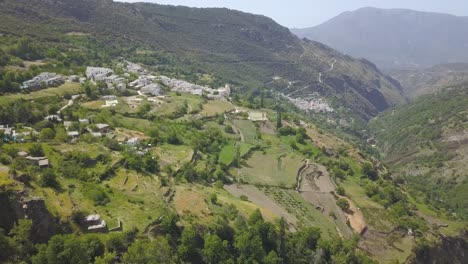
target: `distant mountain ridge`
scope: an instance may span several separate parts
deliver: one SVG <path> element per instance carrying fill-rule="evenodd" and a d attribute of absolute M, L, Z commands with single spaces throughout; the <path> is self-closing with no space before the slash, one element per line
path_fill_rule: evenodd
<path fill-rule="evenodd" d="M 264 87 L 278 91 L 283 90 L 285 86 L 271 84 L 273 78 L 278 76 L 287 82 L 301 83 L 299 87 L 291 87 L 290 93 L 302 88 L 300 96 L 318 92 L 324 96 L 336 99 L 352 111 L 367 119 L 381 111 L 403 100 L 399 84 L 383 74 L 373 65 L 341 54 L 319 43 L 299 39 L 286 28 L 281 26 L 269 18 L 221 8 L 192 8 L 177 6 L 169 6 L 146 3 L 122 3 L 109 0 L 5 0 L 0 2 L 0 14 L 2 18 L 0 33 L 21 35 L 25 35 L 48 41 L 59 41 L 62 36 L 70 32 L 79 32 L 107 41 L 111 47 L 113 43 L 136 43 L 143 48 L 165 52 L 183 61 L 183 66 L 196 67 L 222 77 L 228 82 L 239 86 L 254 87 Z M 321 77 L 319 73 L 325 73 L 334 59 L 337 60 L 334 69 Z"/>
<path fill-rule="evenodd" d="M 438 64 L 461 62 L 468 62 L 468 17 L 461 17 L 445 14 L 424 12 L 402 9 L 391 9 L 363 8 L 355 11 L 343 13 L 318 26 L 308 28 L 291 30 L 298 36 L 321 42 L 353 56 L 367 58 L 382 68 L 426 68 Z"/>

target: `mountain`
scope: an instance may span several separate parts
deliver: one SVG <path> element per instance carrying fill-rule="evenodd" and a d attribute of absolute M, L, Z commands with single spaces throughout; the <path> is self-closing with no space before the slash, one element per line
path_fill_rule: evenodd
<path fill-rule="evenodd" d="M 302 29 L 294 29 L 293 32 L 299 36 L 324 43 L 343 52 L 354 56 L 367 58 L 382 68 L 425 68 L 438 64 L 462 62 L 468 62 L 468 55 L 465 51 L 468 47 L 468 17 L 459 17 L 451 15 L 400 9 L 389 9 L 364 8 L 351 12 L 345 12 L 318 26 Z"/>
<path fill-rule="evenodd" d="M 51 43 L 57 42 L 66 34 L 80 34 L 96 38 L 115 46 L 117 42 L 122 46 L 133 45 L 133 49 L 157 51 L 171 57 L 170 61 L 177 61 L 177 68 L 198 68 L 238 87 L 262 87 L 277 91 L 284 90 L 297 96 L 305 96 L 318 92 L 324 97 L 335 100 L 363 118 L 368 119 L 386 108 L 402 101 L 401 88 L 397 82 L 381 73 L 372 63 L 343 55 L 319 43 L 301 40 L 294 35 L 286 28 L 279 25 L 269 18 L 226 9 L 209 8 L 205 9 L 168 6 L 144 3 L 133 4 L 113 2 L 109 0 L 85 0 L 81 1 L 63 0 L 8 0 L 0 2 L 0 14 L 2 18 L 0 30 L 3 34 L 26 35 Z M 294 82 L 297 86 L 286 86 L 290 82 Z M 282 80 L 282 82 L 272 82 L 273 78 Z"/>
<path fill-rule="evenodd" d="M 468 114 L 467 110 L 468 100 L 468 82 L 459 85 L 449 86 L 433 94 L 420 97 L 408 104 L 391 109 L 383 113 L 371 121 L 370 127 L 375 136 L 379 149 L 383 152 L 386 163 L 394 169 L 395 173 L 407 181 L 409 191 L 422 202 L 425 198 L 435 208 L 444 208 L 448 210 L 447 214 L 456 217 L 467 219 L 468 215 L 467 207 L 468 179 L 466 174 L 468 157 Z"/>
<path fill-rule="evenodd" d="M 468 82 L 468 63 L 455 63 L 451 64 L 441 64 L 426 69 L 418 70 L 402 70 L 396 69 L 385 71 L 388 74 L 400 82 L 403 88 L 403 92 L 406 97 L 412 98 L 427 94 L 433 93 L 447 86 L 460 84 Z"/>

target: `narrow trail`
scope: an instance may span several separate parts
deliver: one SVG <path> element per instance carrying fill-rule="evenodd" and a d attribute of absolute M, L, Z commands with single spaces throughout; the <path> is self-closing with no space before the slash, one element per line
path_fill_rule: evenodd
<path fill-rule="evenodd" d="M 71 106 L 71 104 L 72 106 L 74 102 L 72 99 L 68 101 L 67 105 L 66 105 L 59 110 L 58 109 L 57 114 L 59 114 L 67 108 Z"/>
<path fill-rule="evenodd" d="M 336 58 L 333 58 L 333 62 L 331 64 L 330 69 L 325 72 L 327 72 L 332 71 L 334 68 L 335 63 L 337 62 Z"/>
<path fill-rule="evenodd" d="M 333 58 L 329 69 L 324 72 L 325 73 L 329 72 L 335 69 L 334 68 L 334 67 L 337 61 L 336 58 Z M 308 88 L 312 86 L 313 85 L 309 85 L 295 91 L 285 96 L 288 97 L 299 92 Z M 319 72 L 318 76 L 318 80 L 319 84 L 323 84 L 322 75 L 324 74 L 321 72 Z M 287 90 L 291 87 L 292 83 L 293 82 L 289 82 L 287 87 L 280 91 L 280 93 Z M 303 53 L 300 58 L 301 58 L 305 55 Z"/>

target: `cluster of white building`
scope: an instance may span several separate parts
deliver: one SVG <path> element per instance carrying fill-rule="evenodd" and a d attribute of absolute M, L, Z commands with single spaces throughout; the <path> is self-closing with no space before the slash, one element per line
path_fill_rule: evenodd
<path fill-rule="evenodd" d="M 319 112 L 325 113 L 334 112 L 334 109 L 330 106 L 328 102 L 322 98 L 312 98 L 308 99 L 300 98 L 294 98 L 286 96 L 285 97 L 297 107 L 302 110 L 308 111 Z"/>
<path fill-rule="evenodd" d="M 227 84 L 223 87 L 216 89 L 190 83 L 186 81 L 175 79 L 170 78 L 165 76 L 159 76 L 158 79 L 165 85 L 169 87 L 172 91 L 184 93 L 190 93 L 196 95 L 201 95 L 205 94 L 208 98 L 217 99 L 221 99 L 229 97 L 231 92 L 230 86 Z"/>
<path fill-rule="evenodd" d="M 126 78 L 121 77 L 115 74 L 113 70 L 108 68 L 98 67 L 87 67 L 85 74 L 87 79 L 93 82 L 97 82 L 100 81 L 105 82 L 108 88 L 114 88 L 120 90 L 124 90 L 126 87 Z"/>
<path fill-rule="evenodd" d="M 157 83 L 158 79 L 156 76 L 151 75 L 147 75 L 143 74 L 145 75 L 140 75 L 139 78 L 129 84 L 129 86 L 135 89 L 140 91 L 141 93 L 153 95 L 153 96 L 157 96 L 162 94 L 162 90 L 159 84 Z"/>
<path fill-rule="evenodd" d="M 48 87 L 57 86 L 62 85 L 65 81 L 65 79 L 61 76 L 55 73 L 44 72 L 30 80 L 23 82 L 23 83 L 20 88 L 23 89 L 35 90 Z"/>

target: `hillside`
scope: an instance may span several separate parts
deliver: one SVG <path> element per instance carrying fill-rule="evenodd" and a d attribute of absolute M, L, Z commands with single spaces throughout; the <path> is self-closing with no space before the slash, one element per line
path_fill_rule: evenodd
<path fill-rule="evenodd" d="M 367 58 L 382 68 L 389 69 L 426 68 L 438 64 L 468 62 L 468 56 L 466 52 L 466 45 L 468 41 L 468 17 L 459 17 L 451 15 L 413 11 L 412 10 L 394 9 L 363 8 L 350 12 L 346 12 L 320 25 L 310 28 L 292 30 L 299 36 L 321 42 L 353 56 Z"/>
<path fill-rule="evenodd" d="M 448 87 L 432 95 L 424 96 L 409 104 L 389 110 L 373 120 L 370 125 L 377 141 L 379 147 L 385 155 L 385 160 L 393 169 L 395 173 L 407 181 L 410 193 L 419 201 L 430 201 L 431 206 L 445 212 L 449 217 L 467 219 L 468 215 L 467 195 L 468 191 L 466 168 L 468 156 L 468 136 L 467 132 L 468 124 L 468 94 L 467 83 Z"/>
<path fill-rule="evenodd" d="M 406 164 L 398 159 L 406 146 L 422 142 L 436 151 L 438 146 L 464 151 L 465 129 L 464 86 L 442 97 L 446 103 L 434 104 L 444 114 L 429 123 L 447 122 L 450 108 L 460 112 L 447 127 L 435 125 L 435 130 L 413 130 L 404 115 L 392 120 L 393 115 L 382 111 L 404 102 L 400 83 L 380 72 L 375 65 L 364 59 L 356 60 L 315 41 L 301 40 L 268 18 L 225 9 L 202 9 L 144 4 L 115 3 L 109 0 L 0 0 L 0 137 L 0 262 L 41 264 L 56 263 L 96 264 L 137 263 L 188 263 L 201 264 L 226 263 L 258 264 L 354 263 L 359 264 L 420 262 L 443 259 L 443 250 L 450 246 L 451 261 L 464 263 L 463 241 L 459 234 L 466 229 L 463 204 L 464 182 L 460 183 L 460 195 L 451 200 L 419 199 L 426 192 L 408 178 L 397 177 Z M 373 133 L 389 142 L 389 148 L 375 148 L 358 136 L 369 133 L 366 121 L 374 116 Z M 436 155 L 420 162 L 425 166 L 432 165 L 432 159 L 458 174 L 462 167 L 449 167 L 447 157 L 456 162 L 459 156 Z M 437 195 L 455 185 L 451 178 L 432 191 Z M 437 141 L 446 132 L 449 140 L 461 140 L 461 147 Z M 400 122 L 402 131 L 385 134 L 392 126 L 386 119 Z M 427 119 L 431 114 L 426 106 L 413 110 Z M 430 137 L 434 144 L 410 136 L 415 131 L 422 137 Z M 386 150 L 386 162 L 382 162 L 378 150 Z"/>
<path fill-rule="evenodd" d="M 406 97 L 412 98 L 427 94 L 434 93 L 447 86 L 455 85 L 464 83 L 468 81 L 468 63 L 455 63 L 453 64 L 443 64 L 420 70 L 391 70 L 385 71 L 391 76 L 400 82 L 403 88 L 403 92 Z"/>
<path fill-rule="evenodd" d="M 179 68 L 196 68 L 247 90 L 257 87 L 280 91 L 290 87 L 290 93 L 300 89 L 302 97 L 318 92 L 329 100 L 343 103 L 351 111 L 367 119 L 390 106 L 402 101 L 401 91 L 398 83 L 382 74 L 374 65 L 342 55 L 318 43 L 300 40 L 286 29 L 268 18 L 226 9 L 200 9 L 149 4 L 136 4 L 116 3 L 105 0 L 90 0 L 82 1 L 60 0 L 43 1 L 7 0 L 0 3 L 2 19 L 0 32 L 16 35 L 21 32 L 46 42 L 59 42 L 65 33 L 96 38 L 112 46 L 117 44 L 138 51 L 140 55 L 147 53 L 145 60 L 151 62 L 151 57 L 170 61 Z M 329 74 L 325 74 L 335 60 L 335 66 Z M 148 51 L 158 51 L 158 56 L 150 55 Z M 273 79 L 280 77 L 282 82 L 272 83 Z M 297 83 L 296 87 L 287 86 L 289 82 Z M 324 74 L 324 82 L 320 77 Z"/>

